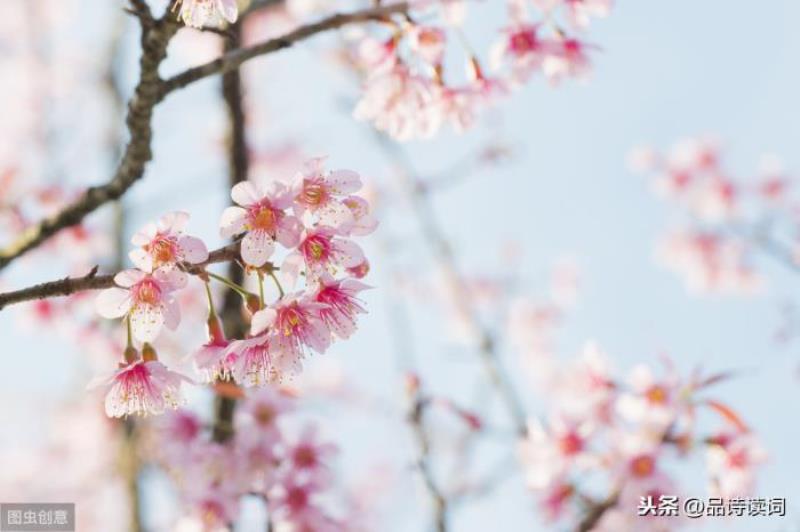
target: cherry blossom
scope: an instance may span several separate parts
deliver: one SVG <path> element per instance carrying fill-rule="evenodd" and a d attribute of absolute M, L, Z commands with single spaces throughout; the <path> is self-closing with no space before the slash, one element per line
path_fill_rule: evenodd
<path fill-rule="evenodd" d="M 302 219 L 304 214 L 308 212 L 314 216 L 314 222 L 326 226 L 336 228 L 346 228 L 356 223 L 356 213 L 364 210 L 355 197 L 342 198 L 360 190 L 362 186 L 360 177 L 357 173 L 347 170 L 337 170 L 329 173 L 324 170 L 324 159 L 318 158 L 310 161 L 304 171 L 296 176 L 292 189 L 294 200 L 293 208 L 296 215 Z M 361 217 L 367 214 L 362 212 Z M 350 204 L 345 203 L 349 199 Z"/>
<path fill-rule="evenodd" d="M 275 240 L 287 248 L 296 245 L 301 226 L 297 218 L 284 211 L 294 203 L 292 193 L 282 183 L 272 181 L 264 189 L 250 182 L 239 183 L 232 188 L 231 197 L 240 206 L 227 208 L 223 213 L 220 224 L 222 236 L 228 238 L 245 233 L 241 247 L 242 257 L 247 264 L 258 267 L 264 265 L 273 253 Z"/>
<path fill-rule="evenodd" d="M 97 299 L 97 310 L 104 317 L 113 319 L 125 316 L 130 322 L 134 337 L 141 341 L 146 342 L 154 340 L 163 326 L 174 330 L 180 322 L 180 309 L 173 295 L 174 291 L 184 287 L 187 281 L 185 274 L 179 270 L 160 268 L 151 274 L 136 270 L 123 270 L 114 277 L 114 281 L 119 286 L 103 291 Z"/>
<path fill-rule="evenodd" d="M 98 387 L 106 390 L 105 406 L 106 414 L 110 417 L 124 417 L 130 415 L 160 414 L 168 407 L 176 408 L 182 401 L 180 390 L 182 382 L 192 382 L 185 377 L 170 370 L 157 360 L 138 360 L 125 364 L 120 364 L 120 368 L 109 376 L 98 378 L 89 385 L 93 388 Z"/>
<path fill-rule="evenodd" d="M 281 267 L 284 277 L 293 285 L 300 271 L 304 267 L 306 275 L 313 279 L 325 273 L 335 274 L 344 269 L 356 267 L 364 262 L 364 254 L 360 246 L 351 240 L 340 236 L 334 229 L 323 226 L 318 226 L 312 229 L 307 229 L 301 237 L 297 249 L 287 256 Z"/>
<path fill-rule="evenodd" d="M 338 337 L 342 339 L 349 338 L 356 330 L 356 315 L 367 312 L 357 297 L 360 292 L 370 287 L 354 279 L 336 280 L 328 275 L 323 275 L 318 279 L 315 300 L 323 305 L 319 311 L 319 316 L 326 326 Z"/>
<path fill-rule="evenodd" d="M 146 272 L 150 272 L 162 266 L 173 265 L 183 262 L 194 264 L 203 263 L 208 257 L 208 252 L 204 243 L 200 239 L 182 234 L 190 215 L 184 212 L 173 212 L 164 216 L 156 223 L 150 223 L 133 235 L 132 244 L 138 247 L 130 252 L 129 257 L 136 267 Z"/>

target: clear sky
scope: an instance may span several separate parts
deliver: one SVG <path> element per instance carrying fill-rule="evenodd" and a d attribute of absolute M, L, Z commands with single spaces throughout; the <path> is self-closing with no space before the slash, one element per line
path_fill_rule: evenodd
<path fill-rule="evenodd" d="M 739 369 L 743 374 L 718 388 L 719 397 L 739 409 L 764 442 L 772 457 L 760 476 L 759 496 L 788 498 L 791 516 L 783 522 L 710 523 L 706 529 L 787 530 L 797 529 L 800 461 L 797 457 L 800 344 L 776 345 L 771 337 L 779 322 L 778 303 L 794 298 L 800 279 L 765 260 L 760 264 L 770 280 L 768 290 L 755 297 L 696 296 L 685 291 L 682 281 L 653 261 L 654 243 L 673 217 L 643 179 L 627 171 L 624 158 L 632 147 L 647 142 L 663 148 L 682 137 L 711 132 L 724 142 L 730 166 L 739 176 L 753 174 L 761 153 L 781 155 L 790 170 L 798 169 L 800 67 L 800 3 L 789 0 L 766 0 L 762 2 L 620 0 L 610 18 L 595 23 L 589 38 L 600 45 L 592 78 L 587 84 L 567 83 L 555 90 L 539 80 L 515 95 L 491 116 L 501 125 L 460 136 L 448 133 L 429 143 L 414 143 L 407 147 L 422 171 L 440 170 L 499 129 L 517 150 L 513 162 L 472 177 L 437 195 L 434 202 L 466 270 L 500 273 L 498 251 L 506 240 L 518 241 L 524 250 L 523 274 L 535 287 L 554 260 L 565 255 L 575 258 L 584 275 L 580 303 L 569 318 L 558 343 L 565 355 L 573 354 L 587 339 L 597 339 L 621 369 L 667 352 L 682 368 Z M 338 109 L 352 93 L 349 83 L 329 67 L 318 68 L 320 41 L 249 67 L 258 79 L 249 93 L 267 123 L 263 137 L 277 144 L 282 138 L 301 142 L 311 153 L 328 153 L 334 166 L 351 167 L 381 182 L 388 168 L 364 128 Z M 206 147 L 224 126 L 211 80 L 169 99 L 157 115 L 156 134 L 155 162 L 129 199 L 137 208 L 132 226 L 172 209 L 219 212 L 225 201 L 220 154 Z M 339 359 L 358 384 L 395 403 L 400 389 L 392 352 L 387 285 L 390 274 L 378 247 L 380 234 L 368 246 L 374 258 L 369 301 L 371 312 L 355 338 L 324 356 Z M 3 312 L 0 327 L 4 357 L 0 379 L 3 397 L 55 397 L 70 384 L 83 385 L 69 368 L 70 356 L 54 338 L 20 331 L 13 312 Z M 441 317 L 419 302 L 406 306 L 411 316 L 411 341 L 433 387 L 463 395 L 465 387 L 453 381 L 464 362 L 444 337 Z M 333 433 L 344 449 L 345 464 L 365 464 L 385 453 L 402 460 L 408 447 L 401 425 L 343 414 Z M 531 526 L 529 507 L 517 478 L 487 502 L 457 514 L 454 530 L 546 530 Z M 385 230 L 405 243 L 404 252 L 420 253 L 419 270 L 430 266 L 424 247 L 413 242 L 415 225 L 395 215 Z M 216 218 L 196 216 L 192 228 L 214 245 Z M 31 274 L 17 270 L 12 278 L 20 282 L 62 275 L 38 269 Z M 702 470 L 693 471 L 686 486 L 702 496 Z M 392 530 L 420 530 L 417 518 L 405 517 Z M 491 23 L 470 28 L 487 38 Z M 3 418 L 18 419 L 11 409 L 4 409 Z"/>

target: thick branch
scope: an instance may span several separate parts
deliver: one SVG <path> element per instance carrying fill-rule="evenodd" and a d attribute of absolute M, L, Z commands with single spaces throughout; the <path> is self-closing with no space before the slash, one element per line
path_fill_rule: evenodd
<path fill-rule="evenodd" d="M 159 22 L 142 28 L 142 55 L 140 61 L 140 76 L 134 95 L 128 105 L 127 123 L 130 139 L 115 173 L 111 180 L 104 185 L 87 189 L 76 201 L 57 213 L 28 228 L 10 245 L 0 251 L 0 270 L 8 265 L 11 261 L 37 246 L 62 229 L 80 223 L 84 217 L 105 203 L 118 199 L 136 181 L 142 177 L 146 164 L 152 157 L 150 144 L 152 135 L 151 124 L 153 109 L 160 100 L 160 79 L 158 73 L 159 66 L 166 56 L 168 42 L 178 29 L 176 24 Z"/>
<path fill-rule="evenodd" d="M 87 274 L 81 277 L 73 278 L 67 277 L 56 281 L 46 282 L 16 291 L 0 294 L 0 310 L 10 305 L 32 300 L 71 295 L 82 291 L 103 289 L 115 286 L 114 279 L 115 274 L 97 275 L 97 266 Z M 199 264 L 183 264 L 184 270 L 193 275 L 201 274 L 207 265 L 235 260 L 239 255 L 238 242 L 218 249 L 211 252 L 207 261 Z"/>
<path fill-rule="evenodd" d="M 118 199 L 137 181 L 143 176 L 146 164 L 152 159 L 151 144 L 151 121 L 154 108 L 169 93 L 209 76 L 234 70 L 247 60 L 284 49 L 297 42 L 328 30 L 339 28 L 347 24 L 381 19 L 395 13 L 408 11 L 407 1 L 396 4 L 372 8 L 345 14 L 336 14 L 318 22 L 301 27 L 283 36 L 247 48 L 230 51 L 220 58 L 204 65 L 190 69 L 165 81 L 159 78 L 158 69 L 166 54 L 168 43 L 181 26 L 168 17 L 143 26 L 142 45 L 143 50 L 140 62 L 140 77 L 134 95 L 128 106 L 127 122 L 130 138 L 115 174 L 108 183 L 87 189 L 77 200 L 59 212 L 26 229 L 13 243 L 0 250 L 0 270 L 22 255 L 38 246 L 62 229 L 78 224 L 88 215 L 106 203 Z"/>
<path fill-rule="evenodd" d="M 335 14 L 317 22 L 303 26 L 280 37 L 274 38 L 252 46 L 231 51 L 219 58 L 200 66 L 189 69 L 164 81 L 162 88 L 163 95 L 184 87 L 192 83 L 215 74 L 228 72 L 237 69 L 245 62 L 253 58 L 282 50 L 319 33 L 339 28 L 348 24 L 384 19 L 392 14 L 403 13 L 407 11 L 409 7 L 407 2 L 401 2 L 396 4 L 381 6 L 345 14 Z"/>
<path fill-rule="evenodd" d="M 227 151 L 228 163 L 228 186 L 232 187 L 238 183 L 247 180 L 249 172 L 249 165 L 245 109 L 243 98 L 243 85 L 240 71 L 235 69 L 225 73 L 222 77 L 222 97 L 226 110 L 229 126 Z M 237 401 L 230 397 L 219 395 L 215 397 L 213 436 L 214 441 L 225 442 L 233 436 L 233 419 Z M 242 316 L 240 299 L 236 293 L 229 289 L 225 291 L 221 315 L 226 332 L 229 337 L 242 337 L 246 329 L 246 324 Z M 225 54 L 241 46 L 242 20 L 230 27 L 230 35 L 225 44 Z M 228 274 L 230 279 L 239 284 L 243 282 L 243 271 L 231 264 Z"/>

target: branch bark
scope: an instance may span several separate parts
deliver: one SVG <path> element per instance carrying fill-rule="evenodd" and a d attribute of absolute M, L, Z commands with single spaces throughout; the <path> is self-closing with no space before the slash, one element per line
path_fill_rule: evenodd
<path fill-rule="evenodd" d="M 59 280 L 42 283 L 15 291 L 0 294 L 0 310 L 10 305 L 28 301 L 54 297 L 67 296 L 81 291 L 105 289 L 115 286 L 114 278 L 115 274 L 97 275 L 98 266 L 95 266 L 90 272 L 83 276 L 74 278 L 67 277 Z M 206 262 L 198 264 L 183 264 L 184 270 L 193 275 L 201 274 L 209 264 L 232 261 L 239 256 L 238 242 L 215 250 L 209 253 L 209 257 Z"/>
<path fill-rule="evenodd" d="M 371 8 L 344 14 L 336 14 L 311 24 L 299 28 L 283 36 L 246 48 L 231 50 L 215 61 L 188 70 L 165 81 L 159 77 L 159 67 L 165 58 L 169 42 L 181 26 L 169 13 L 159 20 L 147 20 L 142 18 L 142 55 L 140 61 L 140 75 L 134 94 L 128 106 L 127 124 L 130 137 L 122 158 L 111 180 L 103 185 L 88 188 L 77 200 L 57 213 L 27 228 L 14 242 L 0 250 L 0 271 L 17 258 L 37 247 L 62 229 L 78 224 L 88 215 L 103 205 L 119 198 L 143 176 L 146 165 L 152 158 L 151 145 L 152 134 L 151 123 L 154 109 L 169 93 L 209 76 L 234 70 L 250 59 L 278 51 L 322 32 L 339 28 L 347 24 L 385 19 L 391 15 L 408 11 L 407 1 L 395 4 Z"/>

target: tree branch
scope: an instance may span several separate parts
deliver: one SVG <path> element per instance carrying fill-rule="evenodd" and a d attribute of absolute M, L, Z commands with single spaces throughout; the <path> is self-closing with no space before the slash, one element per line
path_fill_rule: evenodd
<path fill-rule="evenodd" d="M 199 80 L 218 73 L 225 73 L 238 68 L 245 62 L 256 57 L 279 51 L 289 47 L 298 42 L 325 31 L 339 28 L 348 24 L 386 19 L 389 15 L 406 12 L 409 8 L 408 1 L 394 4 L 371 8 L 345 14 L 341 13 L 332 15 L 317 22 L 303 26 L 280 37 L 274 38 L 255 45 L 230 51 L 219 58 L 200 66 L 189 69 L 164 81 L 162 86 L 163 96 Z"/>
<path fill-rule="evenodd" d="M 152 135 L 151 122 L 154 108 L 169 93 L 209 76 L 234 70 L 247 60 L 287 48 L 297 42 L 328 30 L 340 28 L 346 24 L 384 19 L 392 14 L 404 12 L 409 8 L 407 1 L 395 4 L 366 9 L 350 13 L 333 15 L 318 22 L 303 26 L 283 36 L 246 48 L 233 50 L 216 60 L 201 66 L 187 70 L 165 81 L 159 78 L 158 68 L 166 56 L 168 42 L 182 26 L 168 15 L 142 27 L 142 55 L 140 61 L 140 76 L 133 97 L 129 103 L 126 121 L 131 137 L 112 179 L 104 185 L 89 188 L 74 202 L 55 214 L 27 228 L 14 242 L 0 250 L 0 270 L 25 253 L 37 247 L 62 229 L 78 224 L 88 215 L 103 205 L 120 197 L 143 176 L 146 164 L 152 159 L 151 144 Z"/>
<path fill-rule="evenodd" d="M 430 463 L 430 453 L 431 449 L 430 440 L 424 425 L 424 410 L 429 402 L 420 396 L 419 392 L 415 390 L 408 418 L 418 447 L 418 455 L 416 463 L 434 507 L 434 520 L 436 532 L 448 532 L 448 513 L 449 505 L 447 497 L 436 481 Z"/>
<path fill-rule="evenodd" d="M 67 277 L 59 280 L 42 283 L 26 288 L 15 291 L 0 294 L 0 310 L 10 305 L 32 300 L 44 299 L 54 297 L 67 296 L 81 291 L 105 289 L 115 286 L 114 279 L 115 274 L 96 275 L 99 267 L 95 266 L 89 273 L 81 277 L 73 278 Z M 199 264 L 193 264 L 183 263 L 183 268 L 188 274 L 197 275 L 203 273 L 207 265 L 235 260 L 239 255 L 238 242 L 210 252 L 208 260 Z"/>

